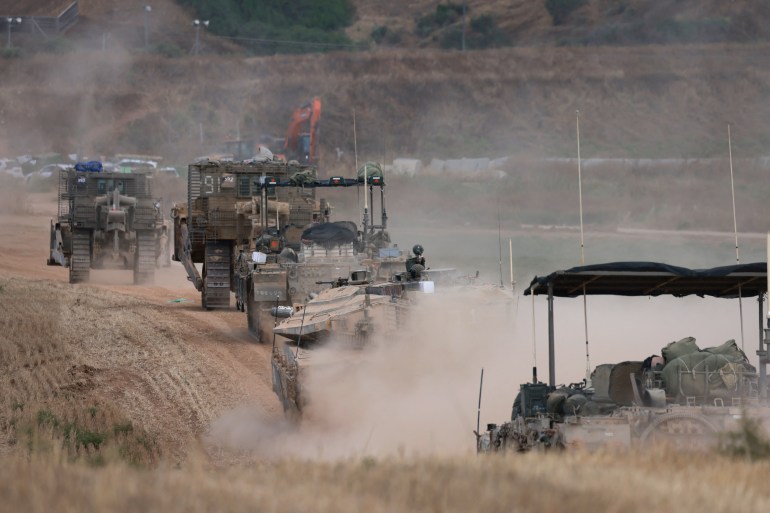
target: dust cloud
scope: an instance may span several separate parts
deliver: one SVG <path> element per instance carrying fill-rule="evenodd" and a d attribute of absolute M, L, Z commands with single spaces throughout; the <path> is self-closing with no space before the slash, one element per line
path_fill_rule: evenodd
<path fill-rule="evenodd" d="M 510 389 L 511 328 L 517 301 L 508 292 L 484 287 L 473 292 L 473 297 L 460 290 L 444 290 L 432 295 L 421 295 L 411 310 L 405 327 L 386 339 L 378 336 L 371 346 L 357 352 L 342 348 L 333 342 L 313 351 L 303 370 L 303 393 L 307 394 L 308 406 L 301 422 L 293 427 L 251 414 L 233 412 L 222 417 L 211 426 L 210 441 L 266 455 L 290 454 L 299 457 L 333 458 L 384 455 L 466 454 L 475 450 L 476 412 L 481 368 L 485 367 L 485 386 L 509 404 Z"/>

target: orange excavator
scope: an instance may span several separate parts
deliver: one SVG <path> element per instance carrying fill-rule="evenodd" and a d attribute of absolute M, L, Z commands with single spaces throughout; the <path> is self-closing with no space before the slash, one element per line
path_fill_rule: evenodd
<path fill-rule="evenodd" d="M 283 153 L 286 160 L 296 160 L 305 165 L 317 165 L 318 161 L 317 146 L 317 140 L 321 111 L 321 101 L 319 97 L 315 97 L 294 111 L 283 146 Z"/>

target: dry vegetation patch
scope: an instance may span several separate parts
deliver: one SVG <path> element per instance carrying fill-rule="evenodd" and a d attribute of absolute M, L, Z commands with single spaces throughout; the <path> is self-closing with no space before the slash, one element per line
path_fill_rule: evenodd
<path fill-rule="evenodd" d="M 635 453 L 610 452 L 595 454 L 580 453 L 553 455 L 537 454 L 455 459 L 381 460 L 368 459 L 333 462 L 280 461 L 216 470 L 192 461 L 180 469 L 137 470 L 116 464 L 97 469 L 47 459 L 13 460 L 0 468 L 0 494 L 16 509 L 31 512 L 70 509 L 84 512 L 109 510 L 216 511 L 258 511 L 275 512 L 302 511 L 383 511 L 455 511 L 520 512 L 569 511 L 576 513 L 603 511 L 696 511 L 711 512 L 762 511 L 770 507 L 770 496 L 765 483 L 770 464 L 749 464 L 708 454 Z"/>

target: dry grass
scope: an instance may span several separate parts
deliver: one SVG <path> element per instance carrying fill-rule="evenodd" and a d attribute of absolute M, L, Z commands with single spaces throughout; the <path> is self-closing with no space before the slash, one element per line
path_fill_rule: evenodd
<path fill-rule="evenodd" d="M 57 450 L 70 459 L 97 463 L 104 460 L 104 452 L 116 451 L 124 460 L 137 464 L 153 463 L 160 452 L 155 440 L 139 426 L 134 426 L 126 416 L 96 392 L 99 369 L 81 362 L 83 357 L 63 318 L 72 314 L 67 311 L 55 285 L 2 277 L 0 281 L 0 342 L 0 366 L 3 370 L 0 385 L 0 453 L 33 454 Z"/>
<path fill-rule="evenodd" d="M 657 452 L 550 455 L 535 454 L 472 458 L 405 460 L 361 460 L 323 463 L 285 460 L 212 470 L 196 460 L 178 469 L 138 470 L 114 463 L 97 469 L 49 458 L 12 459 L 0 467 L 0 495 L 12 510 L 33 512 L 64 511 L 185 511 L 257 511 L 272 512 L 309 511 L 349 512 L 423 511 L 552 512 L 569 510 L 575 513 L 655 511 L 690 511 L 713 512 L 762 511 L 770 507 L 770 495 L 765 482 L 770 463 L 751 464 L 703 454 L 686 455 Z"/>

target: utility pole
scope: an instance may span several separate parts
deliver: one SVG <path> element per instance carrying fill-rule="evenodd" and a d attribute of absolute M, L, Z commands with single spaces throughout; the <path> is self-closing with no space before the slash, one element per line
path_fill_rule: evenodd
<path fill-rule="evenodd" d="M 149 33 L 148 26 L 149 14 L 152 10 L 151 5 L 144 5 L 144 35 L 145 51 L 149 51 Z"/>
<path fill-rule="evenodd" d="M 201 26 L 208 27 L 209 23 L 209 20 L 203 20 L 196 19 L 192 23 L 195 28 L 196 28 L 196 32 L 195 41 L 190 53 L 194 55 L 198 55 L 200 51 L 200 39 L 199 35 Z"/>
<path fill-rule="evenodd" d="M 464 1 L 462 8 L 462 45 L 461 47 L 462 51 L 466 51 L 466 18 L 467 2 Z"/>
<path fill-rule="evenodd" d="M 11 27 L 13 23 L 19 24 L 22 22 L 22 18 L 18 17 L 14 18 L 15 17 L 8 17 L 6 18 L 7 26 L 7 43 L 6 48 L 10 48 L 11 46 Z"/>

